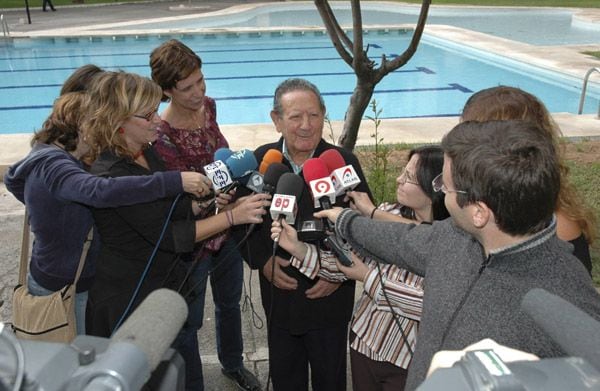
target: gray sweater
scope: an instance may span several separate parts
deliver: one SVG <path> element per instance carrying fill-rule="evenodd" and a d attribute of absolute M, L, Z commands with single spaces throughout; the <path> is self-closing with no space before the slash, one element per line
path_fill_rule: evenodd
<path fill-rule="evenodd" d="M 440 350 L 459 350 L 484 338 L 491 338 L 500 344 L 533 353 L 541 357 L 565 356 L 563 350 L 544 333 L 519 307 L 523 296 L 532 288 L 542 288 L 569 301 L 600 321 L 600 298 L 585 268 L 569 251 L 569 245 L 556 238 L 554 223 L 525 242 L 497 251 L 486 258 L 482 246 L 470 235 L 456 226 L 450 219 L 428 225 L 416 225 L 375 221 L 362 217 L 349 209 L 343 211 L 336 223 L 337 234 L 347 239 L 354 249 L 363 255 L 373 257 L 381 261 L 392 260 L 400 266 L 425 277 L 423 312 L 414 356 L 410 365 L 406 389 L 415 389 L 424 379 L 433 355 Z"/>

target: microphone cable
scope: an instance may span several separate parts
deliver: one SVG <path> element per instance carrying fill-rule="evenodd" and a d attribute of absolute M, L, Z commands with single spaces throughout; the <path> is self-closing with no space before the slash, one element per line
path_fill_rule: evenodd
<path fill-rule="evenodd" d="M 173 201 L 164 223 L 160 234 L 158 239 L 148 260 L 144 270 L 125 309 L 122 314 L 120 318 L 113 329 L 111 336 L 113 335 L 116 330 L 120 327 L 130 310 L 138 295 L 142 285 L 148 273 L 153 262 L 157 252 L 160 244 L 165 234 L 171 218 L 177 204 L 181 197 L 182 193 L 179 193 Z"/>

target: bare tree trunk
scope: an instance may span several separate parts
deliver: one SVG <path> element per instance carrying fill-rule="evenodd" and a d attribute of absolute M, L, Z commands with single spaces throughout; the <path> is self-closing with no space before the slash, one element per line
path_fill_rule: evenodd
<path fill-rule="evenodd" d="M 390 62 L 382 55 L 380 67 L 375 69 L 375 63 L 368 58 L 367 50 L 363 50 L 362 27 L 362 18 L 360 4 L 360 0 L 351 0 L 353 20 L 353 40 L 352 42 L 339 25 L 327 0 L 313 0 L 321 16 L 333 44 L 341 58 L 354 70 L 357 80 L 345 118 L 343 130 L 338 143 L 345 149 L 352 150 L 355 146 L 362 117 L 371 100 L 375 87 L 379 81 L 389 73 L 407 63 L 416 51 L 424 29 L 431 0 L 423 0 L 419 17 L 412 39 L 408 47 L 402 54 Z"/>
<path fill-rule="evenodd" d="M 344 148 L 352 151 L 356 143 L 359 129 L 363 115 L 371 100 L 375 85 L 371 83 L 365 83 L 359 79 L 351 97 L 349 106 L 345 116 L 343 130 L 337 143 Z"/>

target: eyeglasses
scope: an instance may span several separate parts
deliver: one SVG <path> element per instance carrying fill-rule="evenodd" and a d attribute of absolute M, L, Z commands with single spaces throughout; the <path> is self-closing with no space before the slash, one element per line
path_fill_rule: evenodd
<path fill-rule="evenodd" d="M 157 108 L 146 114 L 142 115 L 136 115 L 138 114 L 131 115 L 134 117 L 144 119 L 149 122 L 151 122 L 154 117 L 154 116 L 158 114 L 158 106 Z"/>
<path fill-rule="evenodd" d="M 414 176 L 414 174 L 410 173 L 405 167 L 398 178 L 398 184 L 403 184 L 407 183 L 411 184 L 416 185 L 418 186 L 419 184 L 417 180 Z"/>
<path fill-rule="evenodd" d="M 467 194 L 467 192 L 462 190 L 452 190 L 447 188 L 443 181 L 443 177 L 441 172 L 440 174 L 433 179 L 432 184 L 433 190 L 436 192 L 442 192 L 445 194 L 453 192 L 458 193 Z"/>

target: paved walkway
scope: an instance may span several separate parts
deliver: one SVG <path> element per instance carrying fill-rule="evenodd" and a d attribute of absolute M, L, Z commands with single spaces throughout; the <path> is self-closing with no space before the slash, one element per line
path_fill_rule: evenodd
<path fill-rule="evenodd" d="M 220 10 L 233 5 L 258 3 L 258 1 L 183 1 L 167 1 L 95 6 L 81 5 L 58 7 L 56 12 L 42 12 L 39 6 L 31 9 L 32 24 L 27 24 L 27 16 L 23 10 L 0 10 L 14 35 L 34 35 L 50 29 L 79 27 L 93 24 L 145 19 Z M 556 69 L 581 78 L 587 69 L 598 65 L 598 61 L 580 54 L 580 50 L 600 50 L 599 45 L 570 46 L 558 48 L 550 47 L 536 47 L 494 38 L 480 34 L 446 26 L 428 26 L 428 33 L 480 47 L 552 69 Z M 17 278 L 17 261 L 20 249 L 23 208 L 6 190 L 0 182 L 0 224 L 2 231 L 0 238 L 0 299 L 5 300 L 5 304 L 0 310 L 0 319 L 7 320 L 10 316 L 10 294 Z M 265 386 L 268 372 L 268 361 L 264 315 L 260 300 L 257 273 L 246 270 L 245 286 L 250 299 L 244 307 L 243 326 L 246 366 L 258 375 Z M 458 122 L 456 117 L 443 118 L 384 120 L 379 131 L 385 142 L 438 142 L 444 134 Z M 204 326 L 199 333 L 200 348 L 204 363 L 206 390 L 235 390 L 234 386 L 221 374 L 216 353 L 214 329 L 214 306 L 209 292 L 207 296 Z M 272 141 L 278 137 L 271 125 L 221 126 L 233 149 L 250 148 Z M 555 118 L 566 136 L 574 138 L 591 138 L 600 137 L 600 121 L 593 115 L 578 116 L 555 112 Z M 30 135 L 0 135 L 0 177 L 8 166 L 26 154 L 29 148 Z M 366 120 L 361 129 L 358 144 L 372 144 L 372 123 Z M 341 123 L 333 122 L 334 138 L 339 134 Z M 599 10 L 590 10 L 585 13 L 600 20 Z M 327 128 L 324 136 L 329 139 Z"/>

